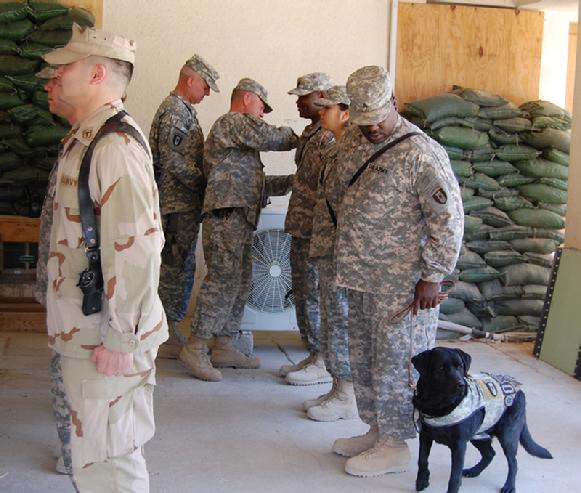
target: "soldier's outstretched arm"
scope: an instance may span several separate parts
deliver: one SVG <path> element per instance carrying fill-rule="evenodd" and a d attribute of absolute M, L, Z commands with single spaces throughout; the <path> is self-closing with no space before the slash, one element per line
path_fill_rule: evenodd
<path fill-rule="evenodd" d="M 244 114 L 240 113 L 241 123 L 240 128 L 236 129 L 235 138 L 240 146 L 259 151 L 285 151 L 295 149 L 298 143 L 298 137 L 290 127 L 278 127 L 269 124 L 262 119 L 249 114 Z"/>
<path fill-rule="evenodd" d="M 463 232 L 463 224 L 464 216 L 459 187 L 451 169 L 450 162 L 443 150 L 436 152 L 424 152 L 419 158 L 416 180 L 416 191 L 418 195 L 424 223 L 427 230 L 427 241 L 423 248 L 422 255 L 423 262 L 421 279 L 430 282 L 441 282 L 445 276 L 453 270 L 459 254 Z"/>

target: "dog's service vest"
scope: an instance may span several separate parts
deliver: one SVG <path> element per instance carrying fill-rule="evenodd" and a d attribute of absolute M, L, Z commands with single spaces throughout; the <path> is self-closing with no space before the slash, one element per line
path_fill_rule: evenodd
<path fill-rule="evenodd" d="M 513 404 L 515 395 L 521 385 L 514 378 L 507 375 L 495 375 L 484 373 L 466 376 L 467 392 L 465 397 L 451 413 L 442 417 L 431 417 L 427 415 L 421 415 L 421 421 L 433 427 L 440 427 L 454 425 L 467 418 L 480 409 L 485 408 L 485 416 L 483 422 L 472 439 L 483 439 L 489 436 L 484 432 L 496 424 L 505 410 Z"/>

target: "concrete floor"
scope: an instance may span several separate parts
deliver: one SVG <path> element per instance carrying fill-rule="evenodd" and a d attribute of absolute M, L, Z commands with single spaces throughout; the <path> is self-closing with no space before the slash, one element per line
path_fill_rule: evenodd
<path fill-rule="evenodd" d="M 324 386 L 299 388 L 280 384 L 276 369 L 288 360 L 272 339 L 262 337 L 256 350 L 263 363 L 261 369 L 243 371 L 225 370 L 222 383 L 206 383 L 190 378 L 174 360 L 159 359 L 158 385 L 156 391 L 157 434 L 146 448 L 152 492 L 265 493 L 334 492 L 414 492 L 415 464 L 407 473 L 364 479 L 350 477 L 343 472 L 344 459 L 330 452 L 334 439 L 363 433 L 367 427 L 360 422 L 317 423 L 307 419 L 301 409 L 301 402 L 326 390 Z M 456 342 L 473 356 L 473 371 L 486 370 L 513 375 L 525 384 L 528 403 L 528 423 L 536 440 L 551 450 L 556 459 L 548 461 L 532 457 L 520 450 L 517 491 L 528 493 L 581 493 L 581 383 L 532 357 L 530 344 L 505 344 L 477 342 Z M 56 438 L 50 407 L 48 371 L 49 354 L 42 335 L 0 333 L 0 493 L 72 492 L 67 478 L 53 473 L 54 460 L 51 454 Z M 497 443 L 498 454 L 490 467 L 478 478 L 464 480 L 463 492 L 498 492 L 505 479 L 507 465 Z M 431 486 L 427 491 L 445 491 L 449 472 L 449 453 L 445 447 L 436 444 L 431 455 Z M 299 360 L 304 353 L 297 344 L 282 342 L 292 360 Z M 466 464 L 476 461 L 476 452 L 470 447 Z M 410 443 L 415 462 L 417 455 L 417 439 Z"/>

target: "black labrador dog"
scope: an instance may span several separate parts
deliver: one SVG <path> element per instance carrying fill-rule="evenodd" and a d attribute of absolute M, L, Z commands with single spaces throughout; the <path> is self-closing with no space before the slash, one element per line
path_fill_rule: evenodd
<path fill-rule="evenodd" d="M 500 493 L 515 493 L 515 481 L 517 470 L 516 456 L 519 442 L 530 455 L 551 460 L 551 453 L 533 440 L 526 423 L 525 395 L 518 387 L 518 382 L 507 376 L 484 374 L 469 376 L 468 372 L 471 362 L 471 356 L 462 350 L 438 347 L 421 353 L 411 359 L 420 376 L 413 402 L 419 413 L 420 441 L 416 490 L 421 491 L 429 486 L 428 459 L 433 441 L 446 445 L 451 449 L 452 466 L 447 493 L 458 493 L 463 477 L 476 477 L 490 464 L 495 454 L 492 445 L 492 436 L 498 437 L 508 463 L 508 476 Z M 471 468 L 463 470 L 465 454 L 468 440 L 478 449 L 482 456 L 479 462 Z"/>

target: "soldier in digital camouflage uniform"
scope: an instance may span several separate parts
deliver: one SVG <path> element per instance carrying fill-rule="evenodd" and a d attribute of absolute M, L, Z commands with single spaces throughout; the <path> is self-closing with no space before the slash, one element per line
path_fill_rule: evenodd
<path fill-rule="evenodd" d="M 157 291 L 163 235 L 152 163 L 145 138 L 132 118 L 126 114 L 122 120 L 137 129 L 141 139 L 136 140 L 127 133 L 110 133 L 98 141 L 91 162 L 89 177 L 89 189 L 98 222 L 104 289 L 101 312 L 86 316 L 81 309 L 83 294 L 77 285 L 80 274 L 88 265 L 81 226 L 78 193 L 79 167 L 84 153 L 105 121 L 123 110 L 122 99 L 131 76 L 135 55 L 135 42 L 116 35 L 74 24 L 69 44 L 44 55 L 46 62 L 58 66 L 55 76 L 60 86 L 60 99 L 72 107 L 76 124 L 69 136 L 62 142 L 63 148 L 58 160 L 47 268 L 47 322 L 50 347 L 60 354 L 63 380 L 71 418 L 71 445 L 73 476 L 80 492 L 149 492 L 149 480 L 142 447 L 154 434 L 153 405 L 152 399 L 155 380 L 155 357 L 159 346 L 168 336 L 166 318 Z"/>
<path fill-rule="evenodd" d="M 203 174 L 203 158 L 204 136 L 196 115 L 194 105 L 200 103 L 211 90 L 219 92 L 216 82 L 220 75 L 199 55 L 193 55 L 181 68 L 178 82 L 174 90 L 163 100 L 154 117 L 149 136 L 155 173 L 160 195 L 160 206 L 165 237 L 159 286 L 159 294 L 165 309 L 173 345 L 179 343 L 181 338 L 177 325 L 184 319 L 194 280 L 195 268 L 195 249 L 201 217 L 205 181 Z"/>
<path fill-rule="evenodd" d="M 349 305 L 349 351 L 359 415 L 371 428 L 366 435 L 336 441 L 333 448 L 336 453 L 350 457 L 345 464 L 346 473 L 358 476 L 372 476 L 405 470 L 410 460 L 410 452 L 405 440 L 415 437 L 412 400 L 414 377 L 410 364 L 411 357 L 433 345 L 436 334 L 440 285 L 445 275 L 452 271 L 459 253 L 463 229 L 463 213 L 459 190 L 446 153 L 441 146 L 400 116 L 394 108 L 390 79 L 384 68 L 371 66 L 359 69 L 348 78 L 347 89 L 351 102 L 351 121 L 360 131 L 348 135 L 338 152 L 338 176 L 344 188 L 342 199 L 337 211 L 338 226 L 336 243 L 337 285 L 347 288 Z M 369 157 L 389 144 L 393 146 L 363 168 Z"/>
<path fill-rule="evenodd" d="M 72 475 L 72 463 L 70 445 L 70 409 L 66 397 L 62 375 L 60 354 L 53 350 L 50 364 L 51 392 L 53 403 L 53 412 L 56 423 L 58 437 L 60 442 L 58 458 L 56 465 L 57 473 Z M 49 245 L 53 214 L 53 204 L 56 185 L 57 168 L 56 161 L 48 177 L 48 185 L 39 220 L 38 258 L 36 268 L 36 274 L 35 297 L 39 303 L 46 307 L 47 280 L 46 266 L 48 259 Z M 74 116 L 71 107 L 60 100 L 58 96 L 59 87 L 54 78 L 54 69 L 46 67 L 35 75 L 40 79 L 46 80 L 45 89 L 48 94 L 48 100 L 50 112 L 68 120 L 70 124 L 74 125 Z"/>
<path fill-rule="evenodd" d="M 233 347 L 231 336 L 239 331 L 244 308 L 248 298 L 252 272 L 252 243 L 261 208 L 265 198 L 270 195 L 285 195 L 290 189 L 293 175 L 265 176 L 260 158 L 260 151 L 287 151 L 296 147 L 298 139 L 290 127 L 276 127 L 268 124 L 262 119 L 263 113 L 272 111 L 264 88 L 253 79 L 243 78 L 232 92 L 230 111 L 218 119 L 212 127 L 206 141 L 204 155 L 204 170 L 207 181 L 203 210 L 202 236 L 205 259 L 208 271 L 201 287 L 192 324 L 192 335 L 179 354 L 179 359 L 196 378 L 209 381 L 220 381 L 222 377 L 219 367 L 258 368 L 260 364 L 258 358 L 244 355 Z M 211 361 L 208 357 L 208 340 L 216 335 Z"/>
<path fill-rule="evenodd" d="M 283 365 L 278 373 L 285 378 L 287 383 L 294 385 L 311 385 L 331 382 L 332 377 L 326 370 L 321 350 L 320 331 L 319 287 L 319 275 L 316 264 L 309 259 L 309 246 L 312 228 L 313 209 L 317 199 L 317 188 L 321 170 L 322 152 L 335 141 L 332 132 L 322 128 L 319 121 L 319 109 L 313 102 L 324 95 L 331 86 L 330 76 L 321 72 L 313 72 L 297 78 L 297 87 L 290 90 L 288 94 L 297 96 L 297 108 L 301 117 L 310 120 L 300 137 L 295 156 L 295 161 L 297 168 L 285 222 L 285 231 L 292 236 L 290 257 L 292 282 L 298 328 L 309 352 L 309 356 L 295 365 Z"/>
<path fill-rule="evenodd" d="M 331 391 L 313 400 L 303 403 L 309 418 L 318 421 L 335 421 L 339 419 L 354 419 L 358 416 L 349 361 L 348 342 L 348 306 L 346 289 L 335 286 L 335 273 L 336 269 L 334 257 L 335 229 L 335 213 L 330 204 L 333 200 L 329 179 L 336 171 L 336 163 L 338 144 L 342 139 L 348 127 L 349 119 L 349 101 L 345 86 L 333 86 L 326 92 L 326 97 L 316 100 L 315 104 L 321 108 L 321 126 L 333 132 L 336 143 L 323 152 L 323 165 L 320 173 L 318 189 L 318 199 L 314 208 L 312 232 L 309 254 L 319 270 L 321 321 L 320 339 L 326 367 L 333 378 L 333 385 Z"/>

